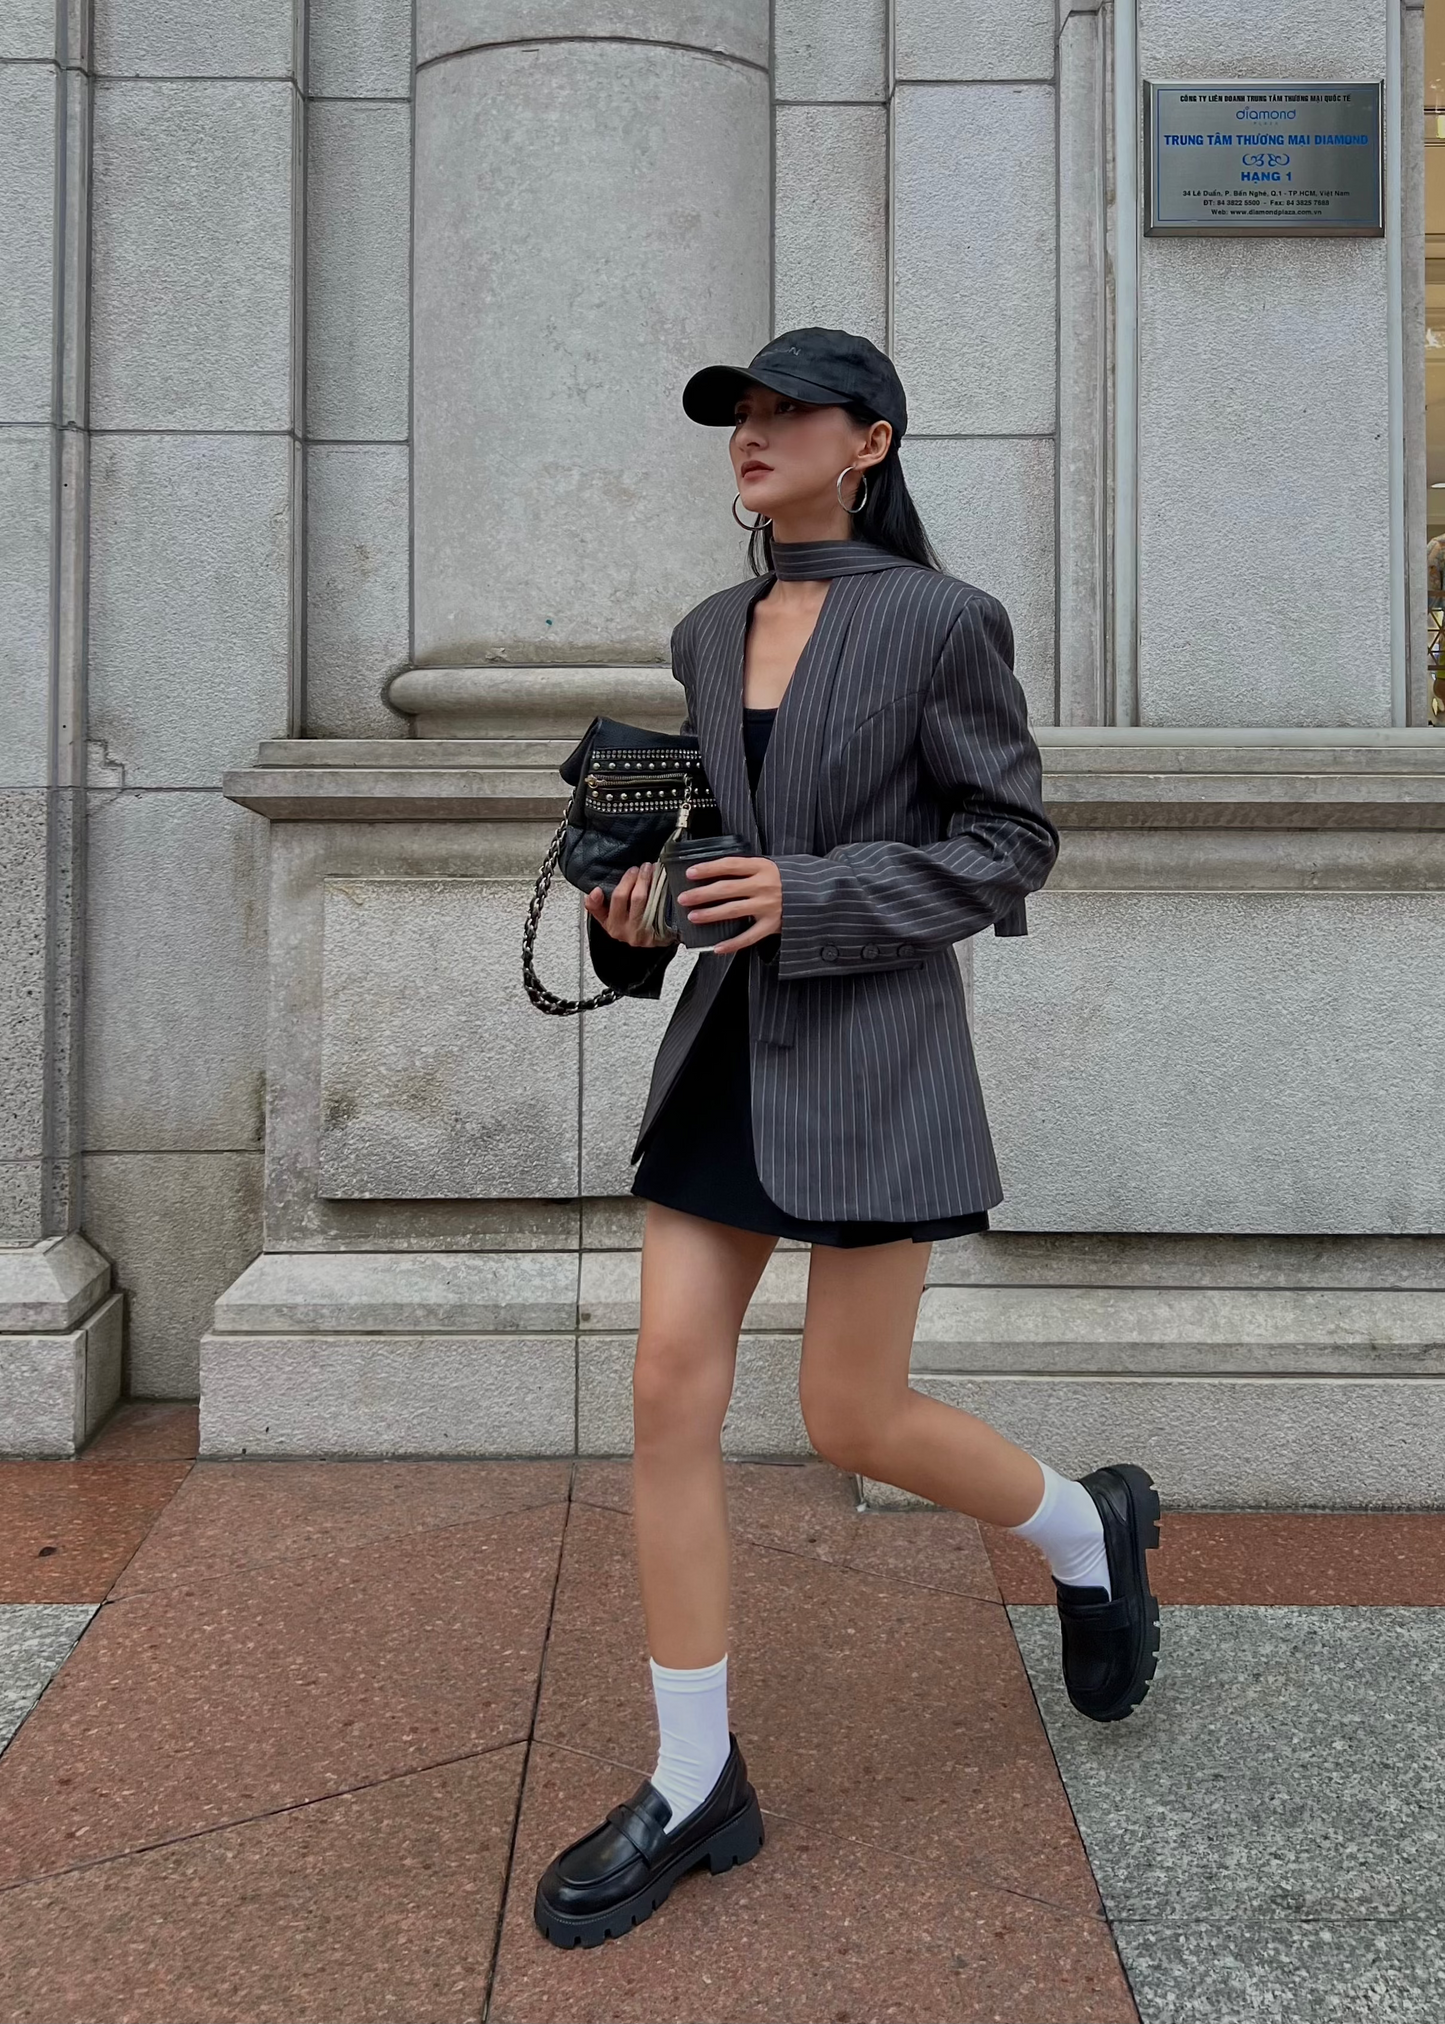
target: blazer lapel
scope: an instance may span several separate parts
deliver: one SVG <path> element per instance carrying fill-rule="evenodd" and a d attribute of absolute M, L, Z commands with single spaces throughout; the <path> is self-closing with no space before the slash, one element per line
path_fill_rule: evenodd
<path fill-rule="evenodd" d="M 832 577 L 814 629 L 784 693 L 758 779 L 757 804 L 767 856 L 813 851 L 820 771 L 828 722 L 851 621 L 871 582 L 869 572 Z M 741 644 L 740 640 L 738 686 L 741 699 Z"/>
<path fill-rule="evenodd" d="M 811 851 L 813 846 L 821 764 L 828 721 L 851 622 L 881 563 L 874 561 L 854 573 L 831 576 L 816 623 L 781 700 L 758 781 L 756 808 L 748 780 L 743 732 L 744 663 L 747 629 L 752 607 L 776 580 L 771 574 L 743 583 L 720 607 L 696 645 L 695 727 L 724 828 L 743 839 L 748 855 Z"/>
<path fill-rule="evenodd" d="M 718 805 L 724 830 L 743 839 L 747 854 L 759 855 L 761 840 L 748 779 L 743 733 L 743 665 L 747 626 L 752 606 L 771 586 L 774 579 L 769 574 L 737 586 L 734 594 L 714 613 L 710 626 L 697 642 L 694 716 L 704 767 Z"/>

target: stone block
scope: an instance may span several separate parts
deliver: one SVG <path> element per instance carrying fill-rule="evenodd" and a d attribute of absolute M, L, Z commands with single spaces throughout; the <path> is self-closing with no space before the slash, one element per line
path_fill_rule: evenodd
<path fill-rule="evenodd" d="M 1145 239 L 1139 292 L 1139 713 L 1147 725 L 1386 726 L 1391 722 L 1388 403 L 1385 252 L 1383 241 L 1197 241 Z M 1286 301 L 1297 327 L 1311 331 L 1308 375 L 1258 339 L 1260 304 Z"/>
<path fill-rule="evenodd" d="M 91 420 L 97 428 L 287 430 L 293 422 L 293 207 L 297 194 L 294 89 L 283 83 L 145 81 L 100 83 L 94 97 Z"/>
<path fill-rule="evenodd" d="M 50 778 L 49 743 L 51 582 L 51 521 L 53 441 L 49 428 L 17 428 L 0 431 L 0 551 L 6 559 L 0 577 L 0 715 L 6 730 L 0 745 L 0 788 L 43 788 Z"/>
<path fill-rule="evenodd" d="M 910 442 L 906 437 L 901 453 L 909 485 L 927 529 L 947 569 L 997 596 L 1007 607 L 1015 634 L 1015 671 L 1027 695 L 1031 722 L 1042 726 L 1057 722 L 1055 670 L 1055 493 L 1053 444 L 1045 438 Z"/>
<path fill-rule="evenodd" d="M 645 1105 L 655 1056 L 666 1026 L 695 962 L 713 959 L 680 949 L 667 966 L 660 1000 L 622 1000 L 582 1017 L 581 1191 L 588 1196 L 629 1193 L 636 1169 L 629 1159 Z M 598 987 L 583 940 L 582 971 L 587 993 Z M 558 905 L 568 904 L 566 893 Z"/>
<path fill-rule="evenodd" d="M 424 69 L 418 82 L 415 275 L 415 446 L 416 656 L 425 662 L 473 666 L 623 665 L 662 661 L 678 615 L 743 572 L 742 537 L 729 516 L 734 487 L 723 433 L 692 425 L 680 409 L 681 385 L 702 359 L 751 356 L 767 337 L 771 158 L 767 80 L 761 71 L 635 41 L 581 41 L 482 50 Z M 596 260 L 598 219 L 607 219 L 607 261 Z M 630 417 L 619 439 L 618 408 Z"/>
<path fill-rule="evenodd" d="M 405 738 L 408 723 L 383 701 L 384 684 L 408 659 L 410 559 L 410 452 L 406 445 L 351 444 L 307 447 L 307 608 L 305 725 L 312 737 Z"/>
<path fill-rule="evenodd" d="M 934 1247 L 928 1278 L 930 1287 L 961 1285 L 1028 1287 L 1300 1290 L 1319 1289 L 1445 1293 L 1445 1247 L 1432 1237 L 1163 1235 L 1132 1233 L 1027 1233 L 993 1230 L 981 1235 L 944 1241 Z"/>
<path fill-rule="evenodd" d="M 1056 364 L 1056 220 L 1054 94 L 1046 85 L 996 85 L 897 88 L 894 151 L 894 359 L 910 396 L 910 429 L 916 433 L 1047 434 L 1054 428 Z"/>
<path fill-rule="evenodd" d="M 199 1393 L 199 1342 L 209 1325 L 214 1301 L 257 1254 L 261 1244 L 261 1157 L 259 1153 L 157 1154 L 89 1154 L 83 1164 L 86 1231 L 114 1263 L 116 1283 L 125 1291 L 128 1309 L 127 1392 L 140 1397 L 189 1398 Z"/>
<path fill-rule="evenodd" d="M 780 101 L 883 100 L 887 89 L 888 16 L 886 0 L 853 0 L 845 9 L 829 4 L 829 0 L 776 0 L 774 36 L 775 90 Z"/>
<path fill-rule="evenodd" d="M 92 50 L 97 74 L 127 77 L 291 77 L 296 71 L 297 6 L 281 0 L 227 0 L 225 5 L 212 8 L 177 7 L 172 0 L 95 0 Z"/>
<path fill-rule="evenodd" d="M 0 1164 L 37 1163 L 45 1144 L 44 1110 L 50 1035 L 47 1017 L 49 878 L 48 794 L 42 789 L 0 791 L 0 1052 Z M 5 1236 L 20 1239 L 41 1234 L 26 1213 L 18 1223 L 7 1220 L 0 1227 Z M 38 1188 L 38 1170 L 30 1170 L 17 1185 L 27 1207 L 33 1188 Z M 13 1198 L 9 1210 L 20 1211 L 23 1201 Z"/>
<path fill-rule="evenodd" d="M 85 1107 L 89 1152 L 245 1151 L 261 1145 L 266 972 L 266 825 L 213 792 L 128 792 L 93 796 L 90 814 L 85 1070 Z"/>
<path fill-rule="evenodd" d="M 56 54 L 56 0 L 9 0 L 0 18 L 0 59 L 53 59 Z"/>
<path fill-rule="evenodd" d="M 1012 941 L 980 937 L 975 948 L 974 1038 L 1007 1195 L 991 1215 L 998 1229 L 1333 1234 L 1445 1230 L 1439 1147 L 1445 1067 L 1430 1041 L 1445 955 L 1445 898 L 1435 892 L 1045 892 L 1030 898 L 1030 936 Z"/>
<path fill-rule="evenodd" d="M 624 38 L 713 52 L 765 68 L 769 60 L 769 0 L 418 0 L 416 18 L 418 62 L 426 63 L 440 55 L 490 45 L 544 39 L 575 40 Z"/>
<path fill-rule="evenodd" d="M 308 0 L 308 88 L 313 97 L 409 97 L 412 81 L 412 0 Z"/>
<path fill-rule="evenodd" d="M 886 346 L 887 194 L 887 116 L 883 106 L 802 106 L 780 106 L 776 112 L 775 301 L 775 323 L 778 331 L 815 324 L 852 330 Z"/>
<path fill-rule="evenodd" d="M 73 1233 L 40 1240 L 32 1245 L 0 1248 L 0 1335 L 11 1333 L 33 1335 L 70 1332 L 110 1290 L 110 1265 L 80 1234 Z"/>
<path fill-rule="evenodd" d="M 329 1199 L 321 1191 L 325 1018 L 324 957 L 328 875 L 368 879 L 501 879 L 524 884 L 527 894 L 556 823 L 536 821 L 282 821 L 270 831 L 274 872 L 268 926 L 271 985 L 270 1042 L 266 1068 L 267 1240 L 272 1250 L 518 1250 L 576 1248 L 580 1212 L 573 1188 L 561 1200 L 545 1197 Z M 515 942 L 499 962 L 495 951 L 481 955 L 497 979 L 517 969 L 522 916 L 517 914 Z M 563 915 L 565 950 L 575 976 L 576 926 Z M 475 1053 L 475 1036 L 469 1029 L 457 1045 Z M 527 1004 L 528 1017 L 540 1027 L 545 1021 Z M 417 745 L 396 746 L 417 756 Z"/>
<path fill-rule="evenodd" d="M 987 1377 L 915 1376 L 915 1388 L 973 1413 L 1066 1475 L 1077 1476 L 1115 1458 L 1137 1461 L 1149 1469 L 1167 1509 L 1445 1509 L 1445 1380 L 1430 1378 L 1031 1377 L 998 1375 Z"/>
<path fill-rule="evenodd" d="M 405 440 L 409 433 L 411 113 L 406 104 L 315 103 L 310 107 L 307 136 L 307 433 L 311 439 Z"/>
<path fill-rule="evenodd" d="M 200 1453 L 206 1457 L 556 1455 L 573 1453 L 575 1421 L 575 1336 L 404 1335 L 307 1337 L 207 1335 L 202 1342 Z"/>
<path fill-rule="evenodd" d="M 576 1322 L 582 1334 L 630 1331 L 635 1335 L 640 1323 L 640 1251 L 622 1250 L 582 1253 Z M 747 1308 L 743 1325 L 746 1334 L 801 1333 L 807 1294 L 809 1255 L 805 1249 L 786 1251 L 778 1250 L 770 1257 Z"/>
<path fill-rule="evenodd" d="M 81 1326 L 64 1332 L 0 1335 L 0 1455 L 64 1457 L 75 1453 L 112 1408 L 120 1392 L 124 1304 L 117 1291 Z"/>
<path fill-rule="evenodd" d="M 914 1339 L 913 1366 L 925 1372 L 1094 1375 L 1320 1374 L 1334 1377 L 1445 1376 L 1445 1292 L 1412 1290 L 1018 1286 L 932 1287 L 925 1290 Z"/>
<path fill-rule="evenodd" d="M 436 1333 L 479 1335 L 568 1333 L 577 1325 L 578 1257 L 573 1252 L 350 1252 L 342 1253 L 267 1253 L 257 1258 L 216 1301 L 214 1327 L 216 1334 L 361 1335 Z"/>
<path fill-rule="evenodd" d="M 576 1021 L 543 1018 L 527 1000 L 520 979 L 520 941 L 531 885 L 511 879 L 331 877 L 325 890 L 320 1192 L 334 1198 L 436 1199 L 574 1195 L 578 1185 L 579 1044 Z M 554 988 L 575 996 L 580 972 L 575 916 L 562 906 L 544 915 L 537 951 L 539 968 Z"/>
<path fill-rule="evenodd" d="M 1191 0 L 1181 7 L 1176 0 L 1140 0 L 1138 29 L 1141 75 L 1163 78 L 1381 77 L 1386 69 L 1385 8 L 1374 6 L 1342 6 L 1339 0 L 1298 0 L 1285 10 L 1240 7 L 1235 0 Z"/>
<path fill-rule="evenodd" d="M 121 1394 L 126 1331 L 126 1309 L 123 1294 L 117 1290 L 87 1323 L 86 1329 L 83 1425 L 77 1436 L 76 1446 L 82 1446 L 113 1409 Z"/>
<path fill-rule="evenodd" d="M 1057 0 L 973 0 L 961 7 L 956 0 L 897 0 L 895 15 L 895 59 L 898 79 L 965 80 L 1022 79 L 1051 81 L 1054 77 Z"/>
<path fill-rule="evenodd" d="M 249 762 L 260 739 L 284 734 L 287 727 L 292 610 L 291 527 L 293 508 L 292 448 L 285 437 L 165 434 L 101 435 L 92 453 L 90 652 L 90 728 L 130 787 L 213 787 L 222 769 Z"/>
<path fill-rule="evenodd" d="M 4 205 L 0 205 L 0 270 L 6 277 L 0 294 L 0 423 L 46 423 L 52 413 L 54 356 L 54 262 L 56 254 L 56 72 L 47 64 L 6 64 L 0 67 L 0 128 L 6 135 L 6 184 Z"/>
<path fill-rule="evenodd" d="M 798 1375 L 801 1352 L 801 1336 L 745 1333 L 739 1339 L 734 1390 L 722 1432 L 722 1453 L 731 1456 L 812 1455 L 798 1400 Z M 631 1378 L 636 1339 L 632 1333 L 620 1336 L 600 1334 L 578 1338 L 578 1452 L 587 1455 L 627 1455 L 632 1449 Z"/>

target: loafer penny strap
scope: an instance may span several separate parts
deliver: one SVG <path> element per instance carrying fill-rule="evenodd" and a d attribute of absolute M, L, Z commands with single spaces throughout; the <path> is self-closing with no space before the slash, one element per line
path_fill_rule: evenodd
<path fill-rule="evenodd" d="M 1070 1622 L 1084 1627 L 1108 1630 L 1125 1630 L 1132 1626 L 1134 1617 L 1127 1599 L 1123 1597 L 1114 1597 L 1102 1602 L 1078 1602 L 1061 1598 L 1057 1605 L 1059 1614 Z"/>
<path fill-rule="evenodd" d="M 654 1820 L 628 1802 L 621 1802 L 610 1809 L 606 1818 L 634 1846 L 641 1857 L 651 1865 L 665 1842 L 665 1830 Z"/>

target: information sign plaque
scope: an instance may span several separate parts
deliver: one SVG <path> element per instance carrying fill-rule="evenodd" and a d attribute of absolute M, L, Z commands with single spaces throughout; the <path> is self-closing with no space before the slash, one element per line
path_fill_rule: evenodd
<path fill-rule="evenodd" d="M 1145 83 L 1145 232 L 1166 235 L 1258 234 L 1380 236 L 1384 229 L 1382 194 L 1382 84 L 1218 80 L 1199 83 Z"/>

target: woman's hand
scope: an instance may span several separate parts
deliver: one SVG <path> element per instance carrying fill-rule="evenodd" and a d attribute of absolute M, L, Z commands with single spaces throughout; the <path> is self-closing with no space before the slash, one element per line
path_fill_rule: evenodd
<path fill-rule="evenodd" d="M 729 856 L 688 867 L 685 879 L 697 883 L 697 891 L 687 889 L 678 894 L 677 904 L 686 909 L 690 920 L 706 922 L 752 916 L 752 926 L 740 935 L 712 946 L 714 955 L 740 950 L 780 931 L 782 916 L 782 877 L 775 862 L 767 858 Z"/>
<path fill-rule="evenodd" d="M 602 887 L 598 886 L 584 896 L 584 908 L 601 925 L 611 938 L 639 947 L 663 946 L 678 938 L 672 934 L 658 935 L 648 932 L 641 924 L 653 877 L 659 875 L 656 863 L 646 863 L 625 869 L 609 900 Z"/>

